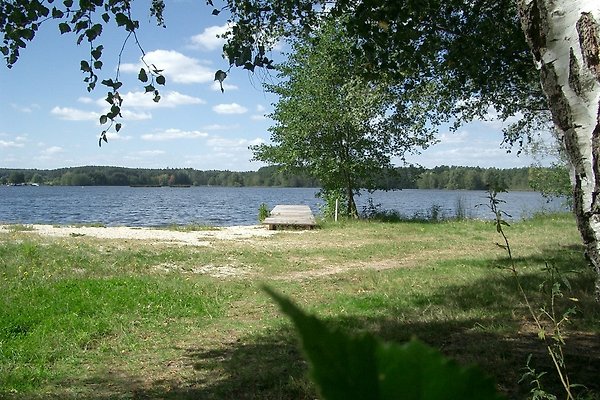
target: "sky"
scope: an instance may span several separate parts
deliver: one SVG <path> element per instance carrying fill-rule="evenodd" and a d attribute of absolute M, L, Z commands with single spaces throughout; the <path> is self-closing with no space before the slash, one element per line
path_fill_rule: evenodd
<path fill-rule="evenodd" d="M 119 133 L 109 132 L 109 142 L 98 147 L 98 138 L 103 129 L 98 117 L 108 111 L 105 99 L 107 89 L 101 85 L 89 94 L 80 69 L 80 60 L 89 58 L 89 46 L 86 41 L 77 47 L 74 34 L 61 35 L 53 20 L 43 25 L 33 41 L 21 53 L 20 59 L 12 69 L 0 65 L 0 168 L 24 168 L 49 169 L 89 165 L 118 166 L 137 168 L 192 168 L 202 170 L 224 170 L 241 171 L 256 170 L 265 164 L 251 161 L 253 155 L 247 146 L 270 142 L 268 129 L 274 122 L 267 117 L 278 99 L 263 89 L 263 82 L 275 82 L 276 77 L 261 70 L 254 74 L 234 68 L 224 82 L 224 94 L 214 80 L 215 71 L 229 68 L 222 56 L 222 40 L 216 37 L 226 29 L 226 15 L 211 16 L 212 8 L 196 0 L 175 0 L 167 3 L 165 14 L 167 28 L 157 27 L 146 9 L 134 10 L 141 25 L 138 34 L 146 62 L 164 70 L 167 83 L 161 90 L 162 101 L 154 103 L 151 96 L 143 94 L 143 84 L 137 80 L 141 53 L 132 40 L 128 41 L 122 56 L 119 74 L 124 83 L 121 93 L 124 97 L 122 128 Z M 530 156 L 508 153 L 502 146 L 501 121 L 474 121 L 452 133 L 446 127 L 439 128 L 438 143 L 417 155 L 408 156 L 407 161 L 429 168 L 440 165 L 453 165 L 510 168 L 531 165 L 534 161 Z M 99 79 L 115 78 L 118 58 L 126 34 L 122 30 L 106 28 L 98 44 L 104 44 L 103 65 Z M 271 56 L 276 59 L 284 57 L 279 48 Z M 136 2 L 146 7 L 148 2 Z"/>

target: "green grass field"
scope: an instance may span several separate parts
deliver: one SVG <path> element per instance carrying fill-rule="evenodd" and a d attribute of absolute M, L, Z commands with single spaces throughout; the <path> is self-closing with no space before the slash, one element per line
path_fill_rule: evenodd
<path fill-rule="evenodd" d="M 315 389 L 306 377 L 306 366 L 289 323 L 259 286 L 265 282 L 333 325 L 355 332 L 371 332 L 386 340 L 402 342 L 415 336 L 460 362 L 478 364 L 496 380 L 499 390 L 511 398 L 525 398 L 531 387 L 518 383 L 530 353 L 536 369 L 549 371 L 543 379 L 549 390 L 559 391 L 558 383 L 514 280 L 506 268 L 506 253 L 494 243 L 502 241 L 491 222 L 477 221 L 450 221 L 434 223 L 414 222 L 391 223 L 367 222 L 327 223 L 318 230 L 281 232 L 273 237 L 234 241 L 213 241 L 210 247 L 177 246 L 131 240 L 102 240 L 89 237 L 50 238 L 37 236 L 27 229 L 17 228 L 0 233 L 0 399 L 315 399 Z M 556 266 L 572 285 L 571 293 L 557 301 L 559 309 L 576 305 L 579 311 L 567 327 L 566 360 L 572 382 L 588 386 L 590 397 L 600 392 L 600 308 L 592 300 L 594 274 L 587 266 L 573 218 L 568 215 L 547 215 L 516 223 L 506 229 L 523 285 L 537 308 L 548 299 L 537 288 L 548 277 L 542 270 L 546 263 Z"/>

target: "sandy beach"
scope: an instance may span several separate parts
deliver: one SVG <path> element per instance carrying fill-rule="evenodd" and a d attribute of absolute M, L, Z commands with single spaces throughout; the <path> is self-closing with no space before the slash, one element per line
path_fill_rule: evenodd
<path fill-rule="evenodd" d="M 144 240 L 175 244 L 203 246 L 210 245 L 211 241 L 218 240 L 241 240 L 258 237 L 269 237 L 277 232 L 269 229 L 265 226 L 260 225 L 217 227 L 213 229 L 190 231 L 179 231 L 167 229 L 142 227 L 100 227 L 78 226 L 63 226 L 34 224 L 26 225 L 27 229 L 22 232 L 45 236 L 56 237 L 85 236 L 105 239 Z M 11 225 L 0 225 L 0 232 L 9 232 L 14 229 Z"/>

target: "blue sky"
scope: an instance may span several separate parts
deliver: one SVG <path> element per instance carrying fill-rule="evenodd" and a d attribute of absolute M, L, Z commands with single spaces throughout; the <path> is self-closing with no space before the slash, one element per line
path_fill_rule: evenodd
<path fill-rule="evenodd" d="M 275 79 L 262 71 L 254 75 L 240 69 L 234 70 L 226 80 L 224 94 L 213 81 L 215 70 L 228 68 L 221 55 L 222 42 L 215 36 L 225 29 L 226 15 L 212 16 L 210 8 L 195 0 L 168 1 L 165 14 L 167 29 L 156 27 L 145 9 L 138 10 L 141 28 L 138 34 L 148 62 L 164 70 L 167 83 L 161 90 L 162 100 L 154 104 L 150 95 L 143 95 L 143 85 L 136 79 L 140 66 L 140 53 L 132 40 L 128 43 L 121 62 L 120 77 L 124 84 L 123 127 L 119 133 L 109 135 L 109 143 L 98 148 L 98 135 L 103 130 L 98 117 L 107 111 L 104 100 L 107 91 L 100 84 L 94 92 L 88 94 L 78 62 L 89 57 L 88 43 L 76 47 L 74 34 L 60 35 L 52 21 L 43 26 L 34 40 L 22 51 L 19 62 L 9 71 L 3 64 L 0 68 L 0 167 L 49 169 L 85 165 L 107 165 L 146 168 L 185 168 L 245 171 L 259 169 L 263 164 L 249 161 L 252 156 L 247 146 L 270 141 L 268 128 L 272 123 L 265 115 L 272 111 L 276 97 L 262 90 L 262 82 Z M 407 157 L 409 161 L 428 167 L 439 165 L 461 165 L 504 168 L 531 165 L 532 158 L 507 153 L 499 146 L 502 140 L 501 125 L 498 121 L 478 121 L 463 127 L 453 134 L 441 128 L 438 143 L 419 155 Z M 102 78 L 115 78 L 118 54 L 125 37 L 124 31 L 106 28 L 99 43 L 104 45 Z"/>

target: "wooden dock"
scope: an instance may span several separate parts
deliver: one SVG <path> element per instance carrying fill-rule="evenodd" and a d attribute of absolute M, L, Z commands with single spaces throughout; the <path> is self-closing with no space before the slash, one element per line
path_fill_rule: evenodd
<path fill-rule="evenodd" d="M 298 227 L 311 229 L 317 225 L 313 214 L 309 206 L 303 205 L 278 205 L 273 208 L 270 214 L 262 223 L 268 225 L 269 230 L 275 230 L 279 227 Z"/>

